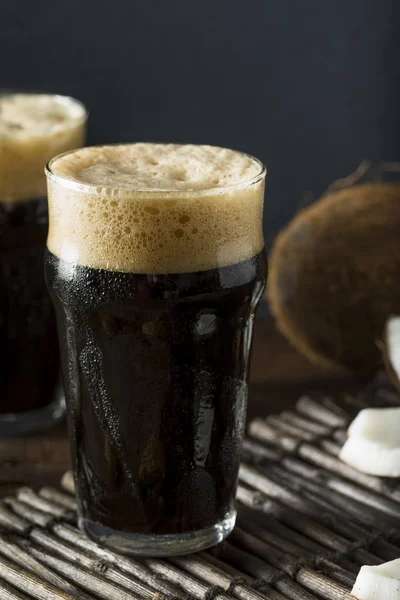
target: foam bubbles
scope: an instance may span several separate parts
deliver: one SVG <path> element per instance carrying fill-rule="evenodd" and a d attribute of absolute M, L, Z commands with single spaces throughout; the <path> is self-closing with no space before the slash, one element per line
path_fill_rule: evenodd
<path fill-rule="evenodd" d="M 53 172 L 81 183 L 99 187 L 126 189 L 133 189 L 137 191 L 184 191 L 220 188 L 236 184 L 256 176 L 261 170 L 260 164 L 251 157 L 239 152 L 218 147 L 198 145 L 158 144 L 137 143 L 128 145 L 104 146 L 85 148 L 76 153 L 59 158 L 52 168 Z"/>
<path fill-rule="evenodd" d="M 29 93 L 0 94 L 0 202 L 14 202 L 46 196 L 46 183 L 43 171 L 45 165 L 54 155 L 80 146 L 84 143 L 86 115 L 84 107 L 78 102 L 70 98 L 53 95 Z"/>
<path fill-rule="evenodd" d="M 264 176 L 256 177 L 261 171 L 259 162 L 238 152 L 205 146 L 185 146 L 149 144 L 88 148 L 64 155 L 51 163 L 52 174 L 68 177 L 67 181 L 51 175 L 48 182 L 49 190 L 50 229 L 48 240 L 48 249 L 59 258 L 86 266 L 126 272 L 163 274 L 200 271 L 237 263 L 261 251 L 263 247 L 262 221 L 264 186 Z M 169 192 L 153 186 L 151 173 L 157 165 L 160 170 L 163 188 L 167 185 Z M 179 179 L 175 190 L 171 174 L 182 173 L 182 164 L 186 165 L 185 180 Z M 215 186 L 217 176 L 220 182 L 229 179 L 231 187 Z M 70 185 L 70 180 L 94 186 L 90 187 Z M 179 157 L 178 166 L 173 163 L 178 153 Z M 130 172 L 127 167 L 134 162 Z M 105 162 L 112 156 L 114 161 Z M 190 174 L 191 165 L 195 172 Z"/>

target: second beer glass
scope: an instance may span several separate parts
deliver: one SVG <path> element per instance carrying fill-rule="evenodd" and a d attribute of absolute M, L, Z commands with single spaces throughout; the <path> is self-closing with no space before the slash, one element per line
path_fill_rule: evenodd
<path fill-rule="evenodd" d="M 171 555 L 201 550 L 222 540 L 233 528 L 236 514 L 234 503 L 247 400 L 247 388 L 254 313 L 265 286 L 267 268 L 262 228 L 265 169 L 256 159 L 234 151 L 207 146 L 160 144 L 136 144 L 87 148 L 54 158 L 47 168 L 50 223 L 46 257 L 46 280 L 57 314 L 81 527 L 96 541 L 125 552 L 144 555 Z"/>
<path fill-rule="evenodd" d="M 56 154 L 82 146 L 85 139 L 87 113 L 83 105 L 76 100 L 63 96 L 30 92 L 0 91 L 0 365 L 0 436 L 12 436 L 36 432 L 57 422 L 65 413 L 64 403 L 59 374 L 59 355 L 55 316 L 46 288 L 43 272 L 43 259 L 48 227 L 46 180 L 43 170 L 47 161 Z"/>

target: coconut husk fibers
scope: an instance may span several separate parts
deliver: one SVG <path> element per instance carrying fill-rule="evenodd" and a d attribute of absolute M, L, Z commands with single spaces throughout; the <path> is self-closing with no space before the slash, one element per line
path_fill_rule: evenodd
<path fill-rule="evenodd" d="M 329 193 L 313 205 L 299 213 L 277 238 L 271 253 L 268 286 L 268 297 L 279 328 L 292 343 L 309 358 L 323 366 L 337 365 L 362 373 L 374 372 L 382 363 L 382 355 L 377 343 L 382 338 L 387 317 L 392 314 L 400 314 L 400 183 L 364 183 Z"/>

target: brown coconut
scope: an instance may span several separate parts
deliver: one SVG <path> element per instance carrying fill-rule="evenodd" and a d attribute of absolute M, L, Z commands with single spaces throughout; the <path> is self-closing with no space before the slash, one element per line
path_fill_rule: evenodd
<path fill-rule="evenodd" d="M 382 355 L 376 343 L 382 336 L 387 316 L 400 313 L 400 183 L 364 183 L 331 192 L 310 207 L 301 211 L 278 236 L 271 253 L 268 286 L 268 297 L 279 328 L 296 347 L 312 360 L 323 366 L 338 365 L 354 371 L 367 373 L 374 372 L 382 363 Z"/>

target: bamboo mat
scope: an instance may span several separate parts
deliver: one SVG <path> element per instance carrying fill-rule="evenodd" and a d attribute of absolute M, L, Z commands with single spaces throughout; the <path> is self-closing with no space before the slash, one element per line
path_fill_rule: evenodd
<path fill-rule="evenodd" d="M 338 402 L 326 397 L 302 396 L 293 410 L 251 422 L 244 446 L 238 493 L 238 524 L 229 540 L 212 550 L 194 555 L 168 559 L 133 559 L 97 546 L 75 527 L 76 508 L 72 476 L 67 472 L 59 489 L 43 488 L 37 491 L 25 487 L 0 503 L 0 600 L 34 599 L 43 600 L 101 599 L 110 600 L 154 599 L 251 600 L 342 600 L 350 598 L 350 591 L 361 564 L 377 564 L 400 557 L 400 482 L 364 475 L 341 463 L 337 457 L 348 424 L 361 408 L 369 406 L 398 406 L 400 398 L 384 376 L 380 375 L 358 396 L 345 395 Z"/>

